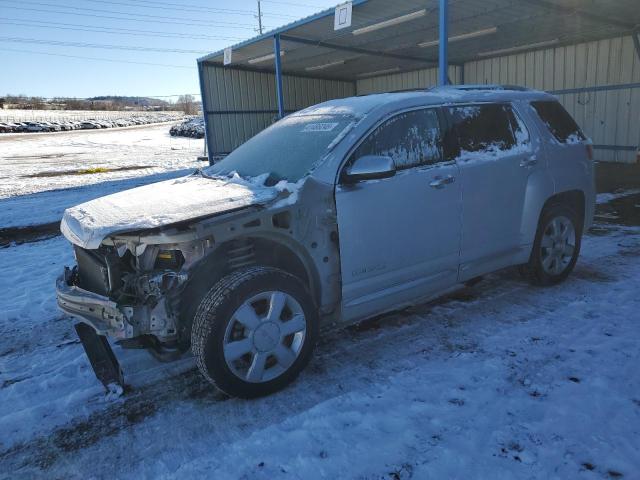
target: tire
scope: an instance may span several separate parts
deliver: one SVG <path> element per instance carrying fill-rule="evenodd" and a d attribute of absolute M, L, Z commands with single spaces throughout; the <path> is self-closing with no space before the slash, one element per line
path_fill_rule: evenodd
<path fill-rule="evenodd" d="M 254 398 L 270 394 L 283 388 L 294 380 L 311 359 L 318 334 L 318 313 L 312 297 L 299 279 L 279 269 L 267 267 L 252 267 L 230 273 L 215 284 L 203 298 L 194 317 L 191 344 L 198 367 L 203 375 L 216 387 L 228 395 L 244 398 Z"/>
<path fill-rule="evenodd" d="M 582 229 L 582 223 L 578 214 L 571 208 L 565 205 L 558 204 L 545 207 L 540 218 L 529 262 L 520 270 L 527 275 L 533 284 L 541 286 L 548 286 L 557 284 L 565 280 L 573 270 L 577 261 L 581 247 Z"/>

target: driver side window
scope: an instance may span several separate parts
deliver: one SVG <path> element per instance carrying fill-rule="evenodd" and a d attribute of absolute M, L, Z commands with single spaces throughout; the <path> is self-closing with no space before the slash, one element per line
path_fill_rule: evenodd
<path fill-rule="evenodd" d="M 418 166 L 434 164 L 442 161 L 442 144 L 438 116 L 435 109 L 422 109 L 401 113 L 389 119 L 375 129 L 354 152 L 351 161 L 366 155 L 388 156 L 392 158 L 396 169 L 400 170 Z"/>

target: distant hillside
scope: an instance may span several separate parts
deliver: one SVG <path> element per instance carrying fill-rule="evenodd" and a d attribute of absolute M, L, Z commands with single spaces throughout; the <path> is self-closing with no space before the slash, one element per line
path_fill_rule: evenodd
<path fill-rule="evenodd" d="M 95 96 L 97 97 L 88 98 L 89 101 L 102 102 L 110 102 L 127 106 L 137 107 L 153 107 L 151 106 L 159 107 L 168 106 L 169 102 L 155 98 L 145 97 L 119 96 Z"/>
<path fill-rule="evenodd" d="M 79 98 L 57 97 L 50 98 L 36 97 L 29 97 L 25 95 L 13 95 L 9 94 L 0 98 L 0 109 L 22 109 L 45 110 L 100 110 L 117 111 L 124 110 L 147 111 L 181 110 L 189 114 L 197 113 L 198 103 L 194 101 L 193 97 L 188 95 L 178 97 L 178 102 L 174 103 L 159 99 L 148 97 L 107 95 L 88 98 Z M 194 107 L 187 110 L 187 106 Z"/>

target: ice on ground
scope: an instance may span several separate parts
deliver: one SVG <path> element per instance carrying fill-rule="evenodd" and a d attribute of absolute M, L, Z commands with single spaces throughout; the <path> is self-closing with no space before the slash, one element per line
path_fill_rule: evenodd
<path fill-rule="evenodd" d="M 603 204 L 626 196 L 633 195 L 640 193 L 640 189 L 631 189 L 627 190 L 609 193 L 601 193 L 597 194 L 596 201 L 597 204 Z"/>

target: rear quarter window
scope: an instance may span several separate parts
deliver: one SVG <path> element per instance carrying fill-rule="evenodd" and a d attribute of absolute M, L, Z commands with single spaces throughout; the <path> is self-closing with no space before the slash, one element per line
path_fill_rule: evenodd
<path fill-rule="evenodd" d="M 575 121 L 559 102 L 555 101 L 536 101 L 530 103 L 542 121 L 551 133 L 560 143 L 571 144 L 580 143 L 586 140 L 586 138 Z"/>

